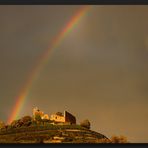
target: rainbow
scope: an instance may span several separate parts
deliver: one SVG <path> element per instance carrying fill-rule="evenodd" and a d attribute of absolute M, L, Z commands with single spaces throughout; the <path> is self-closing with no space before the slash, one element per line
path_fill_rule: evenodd
<path fill-rule="evenodd" d="M 43 53 L 37 61 L 36 65 L 33 68 L 30 73 L 26 82 L 20 91 L 19 95 L 16 97 L 16 101 L 14 106 L 13 107 L 12 112 L 10 116 L 7 121 L 8 124 L 12 122 L 13 120 L 17 119 L 22 108 L 29 93 L 34 81 L 37 79 L 41 71 L 44 67 L 48 61 L 49 57 L 50 59 L 51 51 L 52 51 L 60 45 L 60 44 L 63 40 L 73 29 L 79 22 L 84 15 L 85 17 L 85 15 L 91 7 L 92 6 L 82 6 L 78 11 L 71 19 L 66 25 L 53 40 L 51 43 L 50 47 Z"/>

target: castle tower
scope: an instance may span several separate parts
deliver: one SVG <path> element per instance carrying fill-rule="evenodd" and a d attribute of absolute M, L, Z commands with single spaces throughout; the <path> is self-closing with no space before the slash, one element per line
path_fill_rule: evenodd
<path fill-rule="evenodd" d="M 33 108 L 33 116 L 35 116 L 36 112 L 40 112 L 39 111 L 38 107 L 34 107 L 36 108 Z"/>
<path fill-rule="evenodd" d="M 35 120 L 35 115 L 39 114 L 41 117 L 41 119 L 44 115 L 44 112 L 41 111 L 37 108 L 39 107 L 35 107 L 34 109 L 33 107 L 33 117 Z"/>

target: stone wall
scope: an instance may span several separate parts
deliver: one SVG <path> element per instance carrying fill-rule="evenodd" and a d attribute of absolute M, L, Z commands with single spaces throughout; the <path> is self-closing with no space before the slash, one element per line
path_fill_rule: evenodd
<path fill-rule="evenodd" d="M 51 114 L 50 120 L 53 120 L 57 122 L 65 122 L 65 117 L 63 116 L 61 116 L 54 114 L 52 116 Z"/>

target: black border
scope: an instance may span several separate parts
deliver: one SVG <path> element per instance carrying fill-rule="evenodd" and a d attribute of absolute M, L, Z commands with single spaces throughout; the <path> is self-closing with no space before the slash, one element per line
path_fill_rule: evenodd
<path fill-rule="evenodd" d="M 137 146 L 141 147 L 142 146 L 146 146 L 147 148 L 147 144 L 145 143 L 135 143 L 121 144 L 105 143 L 104 145 L 103 143 L 97 144 L 89 144 L 91 143 L 87 144 L 69 144 L 71 143 L 67 144 L 63 144 L 55 143 L 56 144 L 52 143 L 54 144 L 50 143 L 52 144 L 0 144 L 0 148 L 1 146 L 4 147 L 9 147 L 7 148 L 12 147 L 28 147 L 26 148 L 31 147 L 35 147 L 33 148 L 42 147 L 52 148 L 53 146 L 53 148 L 57 147 L 61 148 L 62 147 L 67 147 L 65 148 L 69 147 L 67 148 L 71 147 L 74 148 L 72 147 L 78 148 L 78 147 L 82 148 L 89 147 L 97 147 L 95 148 L 102 147 L 107 147 L 105 148 L 115 147 L 115 148 L 119 147 L 123 148 L 121 147 L 131 147 L 135 148 Z"/>
<path fill-rule="evenodd" d="M 104 5 L 146 5 L 148 4 L 148 0 L 0 0 L 0 4 L 3 5 L 97 5 L 95 4 Z"/>

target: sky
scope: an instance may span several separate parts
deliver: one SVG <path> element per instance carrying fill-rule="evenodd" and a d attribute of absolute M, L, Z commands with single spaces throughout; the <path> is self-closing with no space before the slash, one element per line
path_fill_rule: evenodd
<path fill-rule="evenodd" d="M 148 142 L 148 92 L 148 18 L 148 6 L 136 5 L 94 5 L 64 39 L 60 44 L 53 52 L 48 61 L 33 84 L 22 108 L 19 115 L 21 117 L 25 115 L 32 115 L 32 111 L 33 107 L 37 107 L 49 115 L 58 111 L 62 112 L 66 110 L 76 116 L 78 125 L 83 120 L 88 118 L 91 123 L 91 129 L 103 134 L 108 137 L 115 135 L 123 135 L 127 137 L 130 142 Z M 0 120 L 6 122 L 8 118 L 12 113 L 12 109 L 15 105 L 16 96 L 18 96 L 30 73 L 42 53 L 43 53 L 49 48 L 51 41 L 69 21 L 82 6 L 76 5 L 18 5 L 7 6 L 2 4 L 0 7 L 0 94 Z"/>

